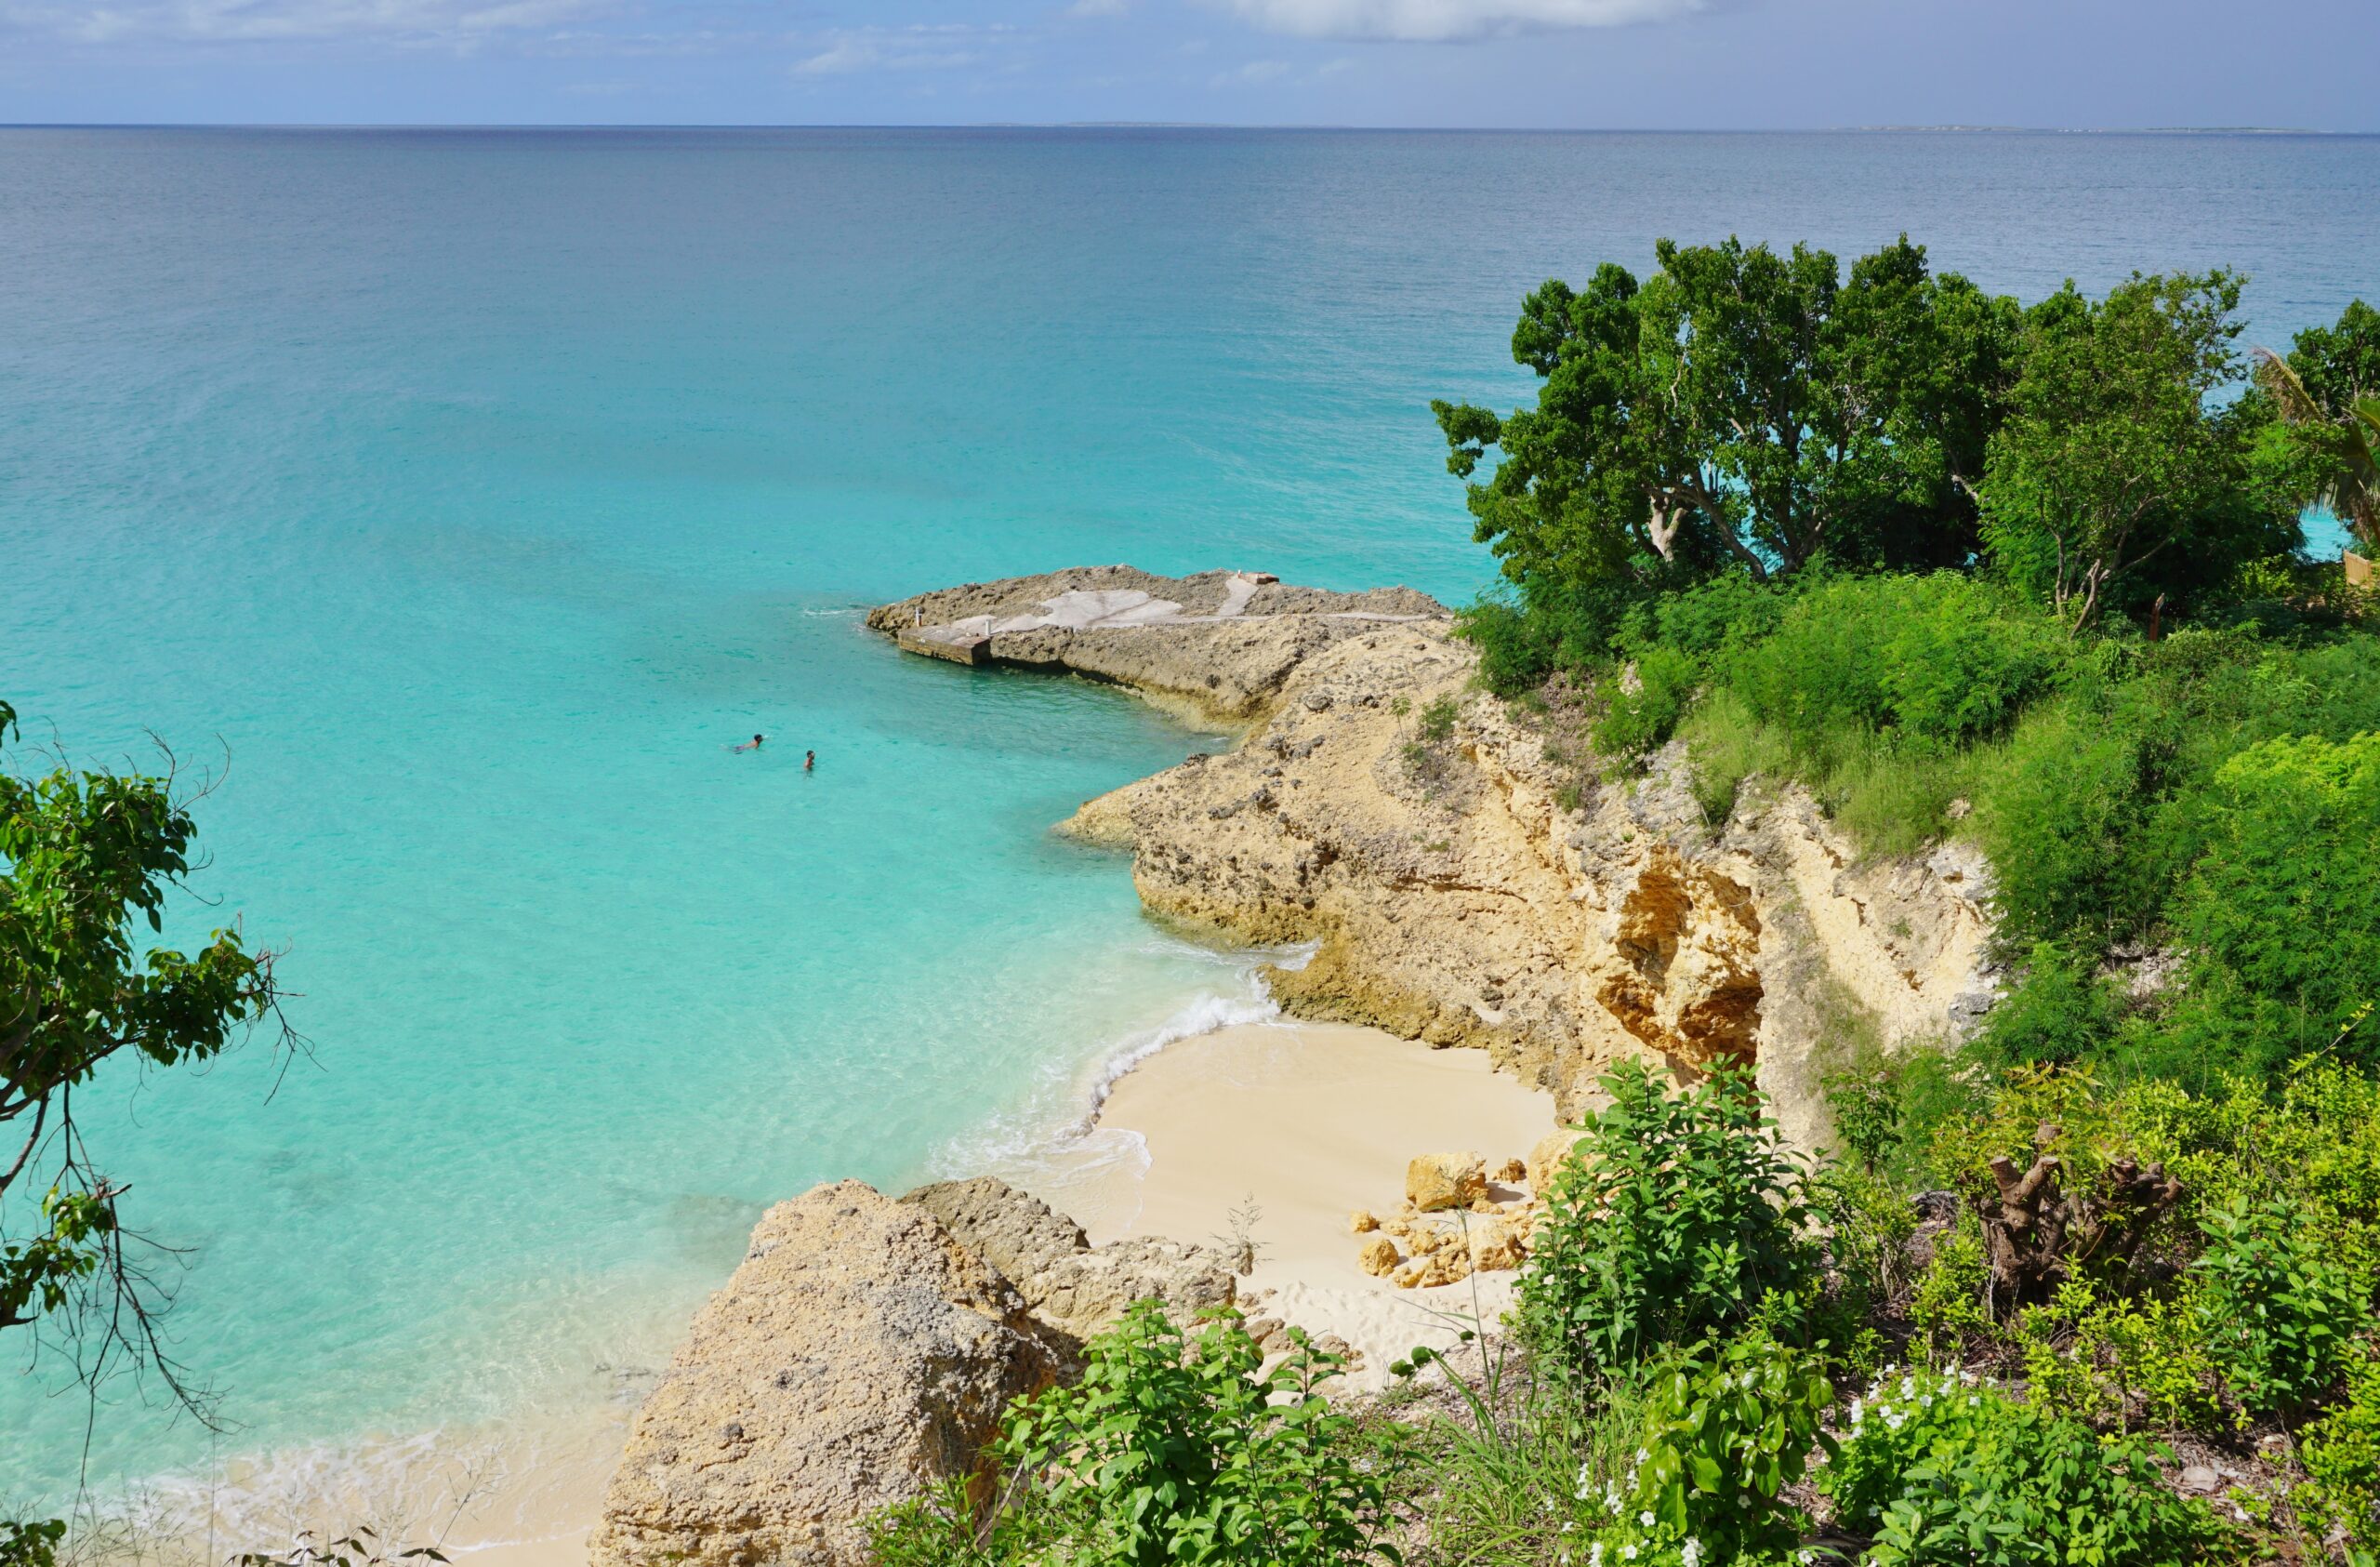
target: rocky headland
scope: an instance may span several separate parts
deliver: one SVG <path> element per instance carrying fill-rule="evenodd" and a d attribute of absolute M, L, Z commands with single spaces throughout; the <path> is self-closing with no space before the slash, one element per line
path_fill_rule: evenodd
<path fill-rule="evenodd" d="M 1436 1044 L 1475 1047 L 1553 1096 L 1566 1121 L 1593 1108 L 1595 1078 L 1619 1058 L 1648 1056 L 1686 1076 L 1725 1062 L 1753 1067 L 1791 1138 L 1812 1145 L 1828 1135 L 1816 1081 L 1830 1042 L 1865 1033 L 1885 1047 L 1958 1033 L 1992 1003 L 1987 864 L 1971 847 L 1947 843 L 1919 859 L 1864 861 L 1800 789 L 1749 787 L 1725 822 L 1706 821 L 1678 748 L 1658 756 L 1645 778 L 1606 783 L 1567 758 L 1548 727 L 1474 687 L 1476 659 L 1440 604 L 1404 589 L 1337 595 L 1222 571 L 1170 579 L 1121 566 L 1075 570 L 928 593 L 874 611 L 868 623 L 913 646 L 981 635 L 980 663 L 1083 674 L 1238 721 L 1247 732 L 1234 750 L 1188 762 L 1085 804 L 1062 830 L 1129 853 L 1141 900 L 1158 918 L 1238 944 L 1318 943 L 1311 962 L 1267 976 L 1284 1008 L 1300 1016 L 1366 1023 Z"/>
<path fill-rule="evenodd" d="M 1311 960 L 1266 971 L 1283 1008 L 1304 1018 L 1361 1023 L 1437 1046 L 1479 1048 L 1576 1122 L 1597 1106 L 1596 1077 L 1622 1058 L 1652 1059 L 1684 1080 L 1726 1063 L 1752 1068 L 1792 1140 L 1813 1147 L 1830 1135 L 1818 1079 L 1845 1041 L 1899 1049 L 1956 1035 L 1992 1003 L 1987 865 L 1962 844 L 1907 860 L 1863 860 L 1799 789 L 1748 786 L 1725 821 L 1707 821 L 1674 748 L 1631 782 L 1598 779 L 1552 717 L 1519 713 L 1475 687 L 1476 660 L 1442 605 L 1408 589 L 1335 594 L 1236 571 L 1171 578 L 1109 565 L 943 590 L 874 610 L 867 622 L 910 651 L 960 664 L 1092 677 L 1240 734 L 1239 742 L 1086 803 L 1060 830 L 1128 855 L 1142 903 L 1160 920 L 1234 945 L 1312 944 Z M 1085 1338 L 1146 1295 L 1184 1313 L 1235 1302 L 1240 1262 L 1218 1249 L 1140 1237 L 1093 1247 L 1075 1222 L 1001 1181 L 987 1177 L 930 1186 L 896 1202 L 853 1181 L 825 1187 L 773 1209 L 638 1416 L 592 1546 L 595 1561 L 629 1567 L 859 1563 L 867 1515 L 972 1468 L 1007 1401 L 1074 1373 Z M 1435 1286 L 1525 1258 L 1535 1198 L 1567 1147 L 1558 1136 L 1494 1169 L 1465 1152 L 1411 1159 L 1400 1210 L 1351 1215 L 1347 1242 L 1382 1288 Z M 1421 1150 L 1382 1148 L 1383 1172 Z"/>

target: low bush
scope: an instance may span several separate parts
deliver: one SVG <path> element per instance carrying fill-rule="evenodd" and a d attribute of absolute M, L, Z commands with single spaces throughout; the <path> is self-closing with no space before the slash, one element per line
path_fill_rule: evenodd
<path fill-rule="evenodd" d="M 1885 1375 L 1853 1402 L 1839 1453 L 1820 1480 L 1841 1527 L 1874 1541 L 1864 1560 L 1875 1567 L 2090 1562 L 2096 1567 L 2159 1567 L 2226 1560 L 2229 1543 L 2204 1504 L 2166 1491 L 2157 1467 L 2162 1451 L 2130 1438 L 2101 1439 L 2083 1424 L 2021 1401 L 1965 1373 L 1924 1371 Z"/>
<path fill-rule="evenodd" d="M 1805 757 L 1821 756 L 1831 737 L 1843 731 L 1891 734 L 1906 750 L 1944 750 L 2002 733 L 2028 700 L 2047 689 L 2069 653 L 2069 641 L 2051 618 L 1977 580 L 1950 573 L 1841 578 L 1807 589 L 1793 600 L 1769 636 L 1739 639 L 1720 656 L 1725 677 L 1756 716 L 1783 729 Z"/>
<path fill-rule="evenodd" d="M 2307 1052 L 2334 1049 L 2366 1065 L 2380 1064 L 2380 1013 L 2374 1012 L 2374 976 L 2380 976 L 2380 734 L 2366 734 L 2338 745 L 2319 736 L 2263 742 L 2228 760 L 2215 776 L 2212 841 L 2177 898 L 2175 935 L 2190 956 L 2190 981 L 2175 1027 L 2186 1050 L 2261 1071 Z"/>
<path fill-rule="evenodd" d="M 2347 1374 L 2350 1397 L 2343 1405 L 2304 1429 L 2301 1451 L 2307 1480 L 2294 1499 L 2299 1510 L 2326 1533 L 2335 1533 L 2350 1551 L 2354 1567 L 2370 1567 L 2380 1562 L 2380 1361 L 2367 1345 L 2349 1360 Z"/>
<path fill-rule="evenodd" d="M 1808 1521 L 1785 1494 L 1805 1474 L 1812 1453 L 1831 1454 L 1834 1441 L 1820 1428 L 1834 1391 L 1808 1357 L 1757 1333 L 1744 1335 L 1658 1374 L 1636 1461 L 1623 1480 L 1605 1494 L 1614 1523 L 1589 1560 L 1637 1567 L 1742 1567 L 1792 1561 Z"/>
<path fill-rule="evenodd" d="M 1530 1262 L 1520 1281 L 1519 1319 L 1524 1335 L 1539 1357 L 1576 1376 L 1629 1365 L 1667 1345 L 1683 1345 L 1747 1320 L 1769 1291 L 1805 1286 L 1816 1273 L 1817 1252 L 1806 1235 L 1803 1172 L 1785 1151 L 1749 1079 L 1727 1072 L 1673 1096 L 1648 1066 L 1632 1062 L 1601 1081 L 1612 1102 L 1584 1131 L 1580 1156 L 1566 1162 L 1533 1236 Z"/>
<path fill-rule="evenodd" d="M 1168 1320 L 1156 1301 L 1142 1301 L 1090 1345 L 1084 1377 L 1014 1406 L 992 1452 L 998 1495 L 987 1513 L 976 1511 L 963 1484 L 885 1515 L 873 1532 L 879 1567 L 1006 1567 L 1053 1560 L 1093 1567 L 1338 1567 L 1370 1561 L 1401 1561 L 1388 1527 L 1395 1447 L 1362 1438 L 1352 1419 L 1333 1412 L 1316 1388 L 1338 1374 L 1340 1362 L 1302 1344 L 1271 1370 L 1234 1313 L 1210 1320 L 1193 1336 Z"/>
<path fill-rule="evenodd" d="M 2237 1199 L 2202 1219 L 2209 1243 L 2193 1268 L 2203 1282 L 2197 1315 L 2211 1354 L 2242 1403 L 2256 1414 L 2293 1414 L 2324 1394 L 2339 1380 L 2350 1341 L 2366 1325 L 2372 1281 L 2324 1252 L 2320 1232 L 2298 1205 L 2284 1199 L 2254 1205 Z"/>

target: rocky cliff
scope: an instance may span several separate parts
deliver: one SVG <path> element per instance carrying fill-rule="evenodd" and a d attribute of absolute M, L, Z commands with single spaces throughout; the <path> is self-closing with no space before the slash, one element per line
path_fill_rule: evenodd
<path fill-rule="evenodd" d="M 905 640 L 982 636 L 982 662 L 1087 674 L 1242 722 L 1248 732 L 1236 750 L 1191 761 L 1083 805 L 1064 830 L 1130 853 L 1140 897 L 1156 916 L 1238 943 L 1316 943 L 1311 961 L 1269 976 L 1283 1005 L 1300 1016 L 1367 1023 L 1440 1044 L 1474 1046 L 1550 1093 L 1569 1119 L 1592 1108 L 1594 1077 L 1617 1058 L 1648 1056 L 1688 1078 L 1722 1061 L 1753 1065 L 1790 1136 L 1807 1145 L 1828 1134 L 1817 1082 L 1829 1052 L 1864 1034 L 1887 1046 L 1956 1033 L 1990 1003 L 1987 866 L 1964 844 L 1945 844 L 1921 859 L 1864 861 L 1799 789 L 1749 787 L 1726 822 L 1706 823 L 1674 749 L 1631 784 L 1601 783 L 1563 754 L 1552 729 L 1473 687 L 1475 660 L 1439 605 L 1407 590 L 1333 595 L 1232 573 L 1172 579 L 1106 566 L 969 587 L 886 605 L 869 622 Z"/>

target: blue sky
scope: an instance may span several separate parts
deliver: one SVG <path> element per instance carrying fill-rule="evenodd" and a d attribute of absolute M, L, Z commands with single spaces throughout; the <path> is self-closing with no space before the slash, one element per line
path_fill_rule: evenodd
<path fill-rule="evenodd" d="M 2380 131 L 2372 64 L 2380 48 L 2373 0 L 0 0 L 0 122 L 910 124 L 1101 121 L 1646 128 L 1816 127 L 1886 124 L 1981 124 L 2092 127 L 2245 125 Z"/>

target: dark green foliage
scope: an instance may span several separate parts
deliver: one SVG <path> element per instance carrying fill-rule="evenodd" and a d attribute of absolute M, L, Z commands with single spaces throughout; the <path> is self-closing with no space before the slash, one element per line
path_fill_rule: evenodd
<path fill-rule="evenodd" d="M 2105 609 L 2135 610 L 2160 592 L 2226 577 L 2240 563 L 2285 552 L 2299 542 L 2294 510 L 2274 513 L 2251 503 L 2247 456 L 2255 437 L 2254 406 L 2229 414 L 2209 411 L 2209 395 L 2242 374 L 2236 349 L 2241 278 L 2220 270 L 2202 274 L 2135 275 L 2096 302 L 2068 287 L 2026 312 L 2019 375 L 2009 395 L 2010 416 L 1991 438 L 1981 490 L 1986 544 L 2000 573 L 2053 605 L 2070 626 L 2085 626 Z"/>
<path fill-rule="evenodd" d="M 1502 636 L 1499 651 L 1595 660 L 1631 605 L 1729 570 L 1759 581 L 1825 558 L 1861 567 L 1918 568 L 1965 564 L 1977 538 L 1972 489 L 2008 382 L 2018 316 L 2014 301 L 1989 299 L 1958 276 L 1930 274 L 1923 249 L 1903 240 L 1842 271 L 1832 255 L 1799 246 L 1782 256 L 1763 246 L 1656 246 L 1660 270 L 1643 281 L 1613 262 L 1599 266 L 1583 291 L 1553 280 L 1527 297 L 1513 340 L 1514 358 L 1542 378 L 1536 406 L 1501 417 L 1474 405 L 1432 405 L 1450 447 L 1449 471 L 1469 480 L 1492 448 L 1500 455 L 1493 474 L 1467 490 L 1477 538 L 1492 547 L 1529 615 L 1550 622 L 1549 633 L 1527 643 Z"/>
<path fill-rule="evenodd" d="M 2293 1414 L 2329 1391 L 2341 1374 L 2350 1339 L 2366 1325 L 2373 1281 L 2357 1276 L 2344 1260 L 2324 1252 L 2318 1228 L 2297 1205 L 2285 1200 L 2253 1204 L 2237 1199 L 2202 1217 L 2208 1245 L 2194 1266 L 2203 1282 L 2199 1316 L 2215 1361 L 2245 1407 L 2257 1414 Z"/>
<path fill-rule="evenodd" d="M 1387 1536 L 1391 1449 L 1368 1441 L 1315 1389 L 1338 1373 L 1339 1361 L 1302 1345 L 1271 1371 L 1235 1314 L 1223 1314 L 1191 1335 L 1169 1321 L 1157 1301 L 1142 1301 L 1089 1346 L 1087 1370 L 1078 1385 L 1052 1388 L 1014 1407 L 990 1454 L 999 1478 L 998 1507 L 980 1517 L 960 1487 L 888 1514 L 875 1525 L 875 1551 L 883 1567 L 944 1567 L 954 1562 L 1000 1567 L 1056 1558 L 1086 1567 L 1329 1567 L 1402 1560 Z"/>
<path fill-rule="evenodd" d="M 1817 1257 L 1805 1236 L 1802 1173 L 1782 1149 L 1755 1090 L 1741 1077 L 1724 1073 L 1673 1096 L 1648 1067 L 1633 1062 L 1602 1080 L 1612 1103 L 1584 1131 L 1580 1156 L 1567 1162 L 1554 1186 L 1520 1287 L 1521 1330 L 1536 1352 L 1577 1377 L 1624 1367 L 1667 1346 L 1686 1345 L 1750 1319 L 1769 1292 L 1802 1289 L 1814 1275 Z"/>
<path fill-rule="evenodd" d="M 1864 1560 L 1877 1567 L 2016 1567 L 2085 1561 L 2103 1567 L 2158 1567 L 2226 1559 L 2221 1533 L 2204 1504 L 2168 1493 L 2157 1469 L 2158 1450 L 2136 1441 L 2104 1441 L 2082 1423 L 2055 1416 L 1959 1373 L 1886 1374 L 1856 1403 L 1839 1454 L 1821 1480 L 1844 1526 L 1875 1541 Z"/>
<path fill-rule="evenodd" d="M 64 1537 L 66 1524 L 61 1521 L 14 1522 L 0 1519 L 0 1567 L 54 1567 L 58 1547 Z"/>

